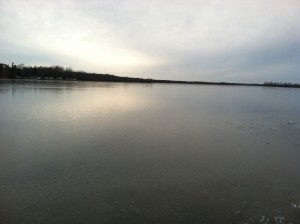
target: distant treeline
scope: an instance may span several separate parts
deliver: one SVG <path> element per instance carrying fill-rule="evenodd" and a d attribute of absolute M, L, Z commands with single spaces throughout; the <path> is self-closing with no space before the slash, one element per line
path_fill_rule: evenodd
<path fill-rule="evenodd" d="M 248 86 L 260 86 L 283 87 L 289 87 L 300 88 L 300 84 L 290 83 L 266 82 L 262 84 L 237 83 L 219 82 L 188 81 L 161 80 L 159 80 L 148 78 L 147 79 L 141 78 L 125 77 L 117 76 L 109 74 L 103 74 L 89 73 L 82 71 L 74 71 L 72 68 L 68 67 L 65 68 L 57 65 L 48 67 L 44 66 L 26 66 L 23 64 L 15 65 L 13 62 L 11 66 L 6 64 L 0 63 L 0 78 L 13 79 L 29 79 L 52 80 L 72 80 L 85 81 L 120 82 L 128 82 L 151 83 L 165 83 L 188 84 L 193 84 L 216 85 L 228 85 L 241 86 L 239 85 Z"/>
<path fill-rule="evenodd" d="M 300 88 L 300 84 L 296 83 L 292 83 L 288 82 L 287 83 L 279 82 L 264 82 L 263 86 L 278 87 L 293 87 Z"/>
<path fill-rule="evenodd" d="M 132 82 L 151 82 L 153 79 L 146 79 L 126 77 L 122 77 L 109 74 L 105 74 L 87 73 L 83 71 L 75 71 L 69 67 L 65 68 L 57 65 L 48 67 L 44 66 L 26 66 L 23 64 L 15 65 L 13 64 L 10 66 L 6 64 L 0 64 L 0 78 L 21 79 L 30 79 L 53 80 L 68 80 L 91 81 L 99 81 Z"/>

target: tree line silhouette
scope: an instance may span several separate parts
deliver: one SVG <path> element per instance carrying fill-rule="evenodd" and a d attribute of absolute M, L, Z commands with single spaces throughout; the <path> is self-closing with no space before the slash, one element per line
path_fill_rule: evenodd
<path fill-rule="evenodd" d="M 300 84 L 296 83 L 286 82 L 282 83 L 284 82 L 264 82 L 263 86 L 264 84 L 264 86 L 277 87 L 293 87 L 300 88 Z"/>
<path fill-rule="evenodd" d="M 132 82 L 151 82 L 153 79 L 147 79 L 126 77 L 122 77 L 109 74 L 103 74 L 89 73 L 82 71 L 75 71 L 70 67 L 65 68 L 57 65 L 48 67 L 44 66 L 25 66 L 24 64 L 14 65 L 13 62 L 11 66 L 4 64 L 0 64 L 0 77 L 4 78 L 17 79 L 30 79 L 53 80 L 68 80 L 91 81 L 99 81 Z"/>
<path fill-rule="evenodd" d="M 148 78 L 147 79 L 143 78 L 125 77 L 108 74 L 89 73 L 82 71 L 75 71 L 70 67 L 65 68 L 61 66 L 56 65 L 47 67 L 48 66 L 26 66 L 23 64 L 15 65 L 13 62 L 11 66 L 0 62 L 0 78 L 13 79 L 30 79 L 53 80 L 67 80 L 90 81 L 115 82 L 128 82 L 151 83 L 165 83 L 188 84 L 195 84 L 218 85 L 233 85 L 237 86 L 241 85 L 246 86 L 257 86 L 280 87 L 287 87 L 300 88 L 300 84 L 295 83 L 269 82 L 265 82 L 262 84 L 237 83 L 221 82 L 214 82 L 192 81 L 185 81 L 163 80 L 159 80 Z"/>

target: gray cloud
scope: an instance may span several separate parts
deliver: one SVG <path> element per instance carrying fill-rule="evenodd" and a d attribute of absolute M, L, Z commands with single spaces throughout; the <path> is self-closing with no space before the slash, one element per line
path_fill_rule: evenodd
<path fill-rule="evenodd" d="M 260 82 L 268 80 L 284 81 L 288 79 L 294 82 L 299 82 L 299 76 L 298 67 L 300 60 L 300 43 L 293 41 L 287 41 L 284 43 L 279 44 L 275 42 L 264 46 L 257 46 L 240 48 L 223 52 L 209 54 L 198 52 L 191 54 L 182 55 L 177 58 L 177 63 L 176 68 L 178 69 L 183 68 L 193 74 L 194 74 L 191 79 L 197 78 L 197 73 L 200 72 L 205 76 L 207 80 L 214 81 L 219 81 L 217 80 L 225 81 L 230 78 L 234 80 L 252 82 L 258 81 Z"/>
<path fill-rule="evenodd" d="M 0 60 L 6 62 L 12 60 L 20 63 L 53 64 L 61 64 L 79 69 L 96 72 L 108 72 L 123 75 L 130 75 L 169 79 L 191 80 L 260 82 L 267 80 L 300 82 L 300 77 L 297 73 L 297 67 L 300 61 L 299 49 L 300 45 L 300 17 L 299 12 L 300 2 L 295 0 L 248 0 L 244 1 L 232 0 L 225 1 L 217 0 L 211 0 L 185 1 L 181 0 L 165 1 L 142 1 L 134 0 L 122 1 L 118 0 L 106 1 L 87 0 L 83 2 L 78 0 L 47 1 L 27 0 L 20 1 L 14 0 L 8 1 L 0 0 L 0 29 L 6 32 L 1 32 L 0 41 Z"/>

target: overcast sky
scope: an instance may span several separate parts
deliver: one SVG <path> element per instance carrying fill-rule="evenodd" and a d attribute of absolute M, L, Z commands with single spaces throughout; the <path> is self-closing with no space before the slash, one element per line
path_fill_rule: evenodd
<path fill-rule="evenodd" d="M 56 65 L 69 66 L 76 70 L 100 73 L 108 73 L 126 76 L 133 76 L 160 79 L 242 82 L 260 82 L 269 81 L 300 82 L 300 0 L 83 0 L 0 0 L 0 63 L 17 64 L 23 63 L 27 65 Z"/>

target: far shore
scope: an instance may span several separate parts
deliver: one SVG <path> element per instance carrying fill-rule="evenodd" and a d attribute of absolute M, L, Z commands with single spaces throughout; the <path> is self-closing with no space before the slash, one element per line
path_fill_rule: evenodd
<path fill-rule="evenodd" d="M 163 80 L 148 78 L 125 77 L 108 74 L 89 73 L 82 71 L 75 71 L 70 68 L 66 68 L 59 66 L 52 66 L 48 67 L 42 66 L 36 67 L 26 66 L 22 64 L 20 65 L 14 65 L 13 62 L 11 66 L 6 64 L 0 63 L 0 79 L 15 79 L 38 80 L 54 80 L 77 81 L 86 81 L 109 82 L 139 83 L 159 83 L 182 84 L 205 85 L 234 86 L 248 86 L 271 87 L 300 88 L 300 84 L 296 83 L 286 82 L 264 82 L 263 84 L 255 83 L 243 83 L 221 82 L 190 81 L 167 80 Z"/>

